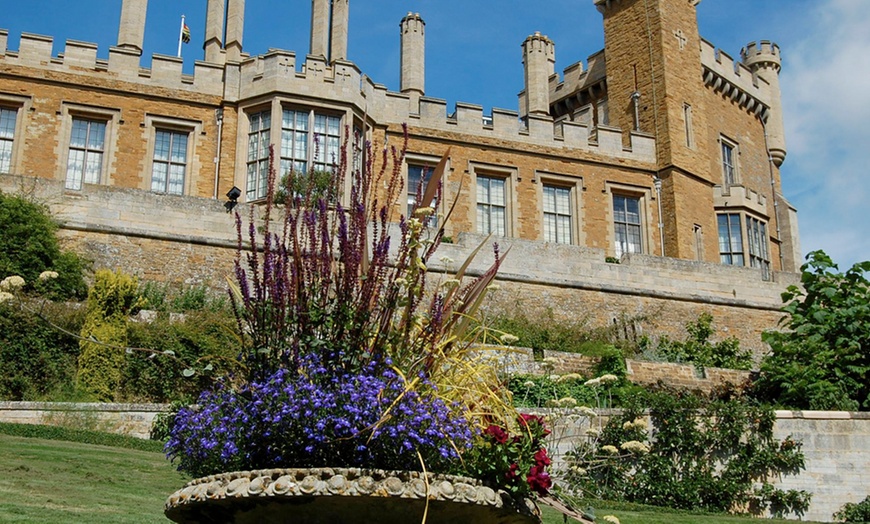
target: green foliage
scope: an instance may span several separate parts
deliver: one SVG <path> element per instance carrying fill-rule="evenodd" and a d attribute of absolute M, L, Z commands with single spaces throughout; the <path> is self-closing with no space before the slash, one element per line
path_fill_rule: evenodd
<path fill-rule="evenodd" d="M 833 516 L 834 519 L 839 522 L 856 523 L 863 523 L 870 522 L 870 496 L 869 496 L 859 503 L 847 503 L 838 511 Z"/>
<path fill-rule="evenodd" d="M 179 288 L 167 283 L 162 284 L 150 281 L 143 283 L 140 287 L 139 292 L 144 301 L 142 308 L 162 312 L 170 312 L 183 313 L 191 311 L 201 311 L 205 310 L 214 312 L 223 311 L 229 311 L 229 301 L 225 295 L 216 295 L 206 286 L 202 285 L 184 286 Z"/>
<path fill-rule="evenodd" d="M 753 364 L 751 351 L 740 348 L 738 339 L 732 337 L 715 343 L 709 341 L 714 334 L 712 314 L 704 312 L 694 321 L 689 322 L 685 325 L 688 335 L 685 341 L 673 341 L 666 337 L 661 338 L 655 348 L 651 347 L 652 343 L 646 337 L 641 343 L 641 349 L 646 357 L 669 362 L 684 363 L 691 363 L 698 368 L 713 367 L 747 370 L 751 369 Z"/>
<path fill-rule="evenodd" d="M 517 375 L 511 376 L 508 381 L 508 389 L 511 391 L 514 403 L 518 407 L 536 408 L 549 407 L 558 407 L 558 401 L 565 399 L 573 399 L 578 406 L 602 407 L 620 407 L 626 399 L 639 393 L 643 389 L 622 378 L 614 382 L 596 386 L 586 385 L 587 380 L 574 373 L 560 376 Z"/>
<path fill-rule="evenodd" d="M 822 251 L 814 251 L 808 255 L 808 261 L 802 267 L 801 286 L 790 286 L 783 295 L 785 317 L 781 323 L 786 330 L 765 332 L 762 339 L 771 346 L 771 352 L 762 362 L 760 376 L 755 390 L 760 397 L 790 408 L 824 410 L 866 410 L 870 409 L 870 299 L 870 281 L 866 278 L 870 268 L 870 261 L 857 263 L 845 273 L 839 272 L 836 264 Z"/>
<path fill-rule="evenodd" d="M 329 202 L 335 200 L 337 188 L 333 182 L 333 174 L 331 170 L 312 170 L 306 173 L 300 173 L 293 171 L 285 174 L 281 177 L 278 188 L 275 192 L 274 201 L 281 204 L 294 197 L 306 199 L 311 197 L 315 199 L 322 198 Z"/>
<path fill-rule="evenodd" d="M 61 252 L 55 235 L 57 227 L 50 217 L 45 207 L 21 197 L 6 195 L 0 192 L 0 272 L 0 279 L 13 275 L 23 276 L 28 285 L 27 290 L 32 290 L 39 281 L 39 276 L 43 271 L 52 270 L 58 272 L 58 278 L 50 282 L 41 283 L 44 292 L 51 298 L 83 298 L 88 290 L 83 279 L 84 261 L 73 252 Z"/>
<path fill-rule="evenodd" d="M 106 446 L 143 451 L 156 452 L 162 451 L 162 445 L 158 442 L 117 434 L 94 431 L 73 429 L 63 427 L 28 424 L 4 423 L 0 421 L 0 434 L 19 437 L 66 441 L 86 444 Z"/>
<path fill-rule="evenodd" d="M 178 400 L 194 401 L 199 392 L 211 385 L 215 374 L 225 374 L 233 370 L 240 347 L 234 317 L 228 312 L 194 311 L 185 314 L 183 320 L 170 322 L 168 315 L 162 314 L 151 323 L 129 323 L 127 334 L 129 347 L 161 350 L 164 354 L 136 351 L 126 356 L 122 372 L 119 391 L 120 397 L 128 401 L 168 402 Z M 178 360 L 202 370 L 191 377 L 184 376 L 185 367 Z"/>
<path fill-rule="evenodd" d="M 802 514 L 808 506 L 810 495 L 805 492 L 776 490 L 767 479 L 777 475 L 795 474 L 805 468 L 800 444 L 789 437 L 780 442 L 773 439 L 775 415 L 772 409 L 749 400 L 733 397 L 730 391 L 721 392 L 719 397 L 704 398 L 674 389 L 639 394 L 627 399 L 624 411 L 610 420 L 597 439 L 580 445 L 570 455 L 576 473 L 570 477 L 575 490 L 592 497 L 687 509 L 700 509 L 709 511 L 758 512 L 768 509 L 777 514 L 793 513 Z M 647 413 L 652 423 L 652 432 L 644 422 Z"/>
<path fill-rule="evenodd" d="M 53 328 L 27 312 L 10 304 L 0 304 L 0 400 L 18 401 L 23 400 L 40 400 L 53 396 L 59 391 L 72 389 L 76 363 L 79 353 L 78 341 L 72 336 Z M 83 311 L 62 304 L 46 303 L 43 307 L 43 314 L 52 318 L 53 322 L 66 331 L 76 333 L 80 331 L 83 320 Z"/>
<path fill-rule="evenodd" d="M 552 310 L 548 310 L 538 318 L 533 319 L 521 312 L 522 308 L 518 308 L 509 315 L 499 315 L 487 321 L 486 326 L 493 331 L 507 333 L 517 337 L 518 341 L 511 345 L 533 348 L 536 356 L 541 358 L 545 350 L 578 353 L 594 356 L 598 356 L 601 352 L 603 346 L 610 345 L 606 335 L 598 330 L 592 330 L 586 327 L 586 320 L 556 321 Z"/>
<path fill-rule="evenodd" d="M 128 317 L 144 303 L 138 293 L 138 282 L 136 278 L 117 271 L 100 270 L 96 273 L 94 285 L 89 291 L 85 319 L 81 332 L 79 364 L 77 377 L 79 386 L 100 401 L 111 401 L 115 399 L 121 382 L 127 344 L 127 329 Z"/>

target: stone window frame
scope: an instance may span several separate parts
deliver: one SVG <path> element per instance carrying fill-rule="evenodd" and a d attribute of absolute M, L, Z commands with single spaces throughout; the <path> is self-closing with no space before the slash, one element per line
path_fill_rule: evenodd
<path fill-rule="evenodd" d="M 32 101 L 31 97 L 0 93 L 0 109 L 15 111 L 15 122 L 12 137 L 4 140 L 11 142 L 9 166 L 7 173 L 19 173 L 23 172 L 22 166 L 24 157 L 23 152 L 25 141 L 22 137 L 24 137 L 26 126 L 24 121 L 32 108 Z"/>
<path fill-rule="evenodd" d="M 718 142 L 719 144 L 719 164 L 721 168 L 722 176 L 722 186 L 726 188 L 739 185 L 741 184 L 740 167 L 739 165 L 740 149 L 738 142 L 724 135 L 720 134 Z M 731 161 L 730 166 L 726 161 L 726 150 L 730 151 Z M 731 180 L 729 180 L 729 169 L 730 175 Z"/>
<path fill-rule="evenodd" d="M 621 196 L 639 199 L 641 250 L 639 254 L 652 254 L 654 244 L 649 226 L 654 223 L 650 204 L 653 200 L 653 194 L 654 188 L 610 181 L 606 181 L 604 192 L 607 196 L 608 243 L 606 250 L 608 256 L 617 256 L 616 245 L 616 235 L 614 201 L 614 196 Z"/>
<path fill-rule="evenodd" d="M 570 228 L 571 238 L 567 245 L 585 245 L 585 237 L 582 226 L 583 209 L 582 194 L 584 190 L 582 177 L 561 174 L 543 171 L 535 171 L 535 181 L 540 187 L 538 194 L 541 223 L 541 229 L 540 240 L 546 242 L 546 236 L 543 218 L 545 213 L 544 208 L 544 189 L 548 186 L 553 186 L 569 190 L 570 214 Z"/>
<path fill-rule="evenodd" d="M 195 153 L 197 145 L 197 138 L 203 131 L 203 125 L 201 121 L 185 119 L 154 114 L 145 114 L 145 125 L 148 130 L 147 151 L 147 159 L 144 176 L 142 178 L 142 189 L 158 194 L 173 195 L 194 195 L 194 178 L 201 168 Z M 154 191 L 153 186 L 154 157 L 158 130 L 186 134 L 188 138 L 186 152 L 186 166 L 182 193 L 172 193 L 165 191 Z"/>
<path fill-rule="evenodd" d="M 61 109 L 62 125 L 61 135 L 57 145 L 59 150 L 57 156 L 60 161 L 57 167 L 57 179 L 64 181 L 64 186 L 66 191 L 80 192 L 84 185 L 84 180 L 81 187 L 77 189 L 66 187 L 67 178 L 71 137 L 74 119 L 78 119 L 105 123 L 106 127 L 98 185 L 112 185 L 113 179 L 114 167 L 116 163 L 118 129 L 121 122 L 121 110 L 117 108 L 111 108 L 75 103 L 64 102 Z"/>
<path fill-rule="evenodd" d="M 431 175 L 442 158 L 428 154 L 413 152 L 406 152 L 403 161 L 401 174 L 404 188 L 398 204 L 401 214 L 407 218 L 411 216 L 413 201 L 416 197 L 417 187 L 413 187 L 409 180 L 411 166 L 421 169 L 422 175 L 426 177 L 426 184 L 431 179 Z M 448 175 L 450 171 L 450 162 L 449 158 L 441 182 L 442 188 L 440 201 L 436 201 L 434 206 L 435 218 L 430 218 L 427 224 L 430 228 L 437 227 L 441 220 L 439 214 L 443 216 L 445 203 L 448 199 L 447 197 Z M 424 194 L 426 190 L 425 184 L 422 189 Z"/>
<path fill-rule="evenodd" d="M 471 211 L 470 224 L 476 234 L 490 234 L 478 230 L 477 176 L 504 179 L 505 203 L 505 216 L 504 223 L 505 231 L 504 238 L 515 237 L 518 230 L 518 218 L 517 213 L 516 190 L 519 180 L 518 168 L 511 166 L 507 166 L 477 161 L 468 161 L 468 171 L 470 179 L 470 186 L 469 196 L 472 201 L 469 207 Z"/>

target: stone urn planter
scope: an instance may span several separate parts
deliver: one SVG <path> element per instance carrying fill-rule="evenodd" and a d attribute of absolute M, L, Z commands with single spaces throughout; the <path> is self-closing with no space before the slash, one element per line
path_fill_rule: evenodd
<path fill-rule="evenodd" d="M 540 524 L 539 511 L 531 500 L 515 501 L 507 493 L 490 489 L 477 480 L 464 477 L 416 472 L 373 470 L 354 468 L 309 468 L 305 469 L 272 469 L 218 474 L 194 480 L 170 496 L 165 505 L 165 515 L 176 523 L 299 524 L 411 524 L 423 521 L 425 512 L 427 524 Z"/>

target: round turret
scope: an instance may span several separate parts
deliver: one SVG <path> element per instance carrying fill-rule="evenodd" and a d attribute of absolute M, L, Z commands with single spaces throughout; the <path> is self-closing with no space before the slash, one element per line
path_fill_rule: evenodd
<path fill-rule="evenodd" d="M 779 74 L 782 63 L 780 49 L 778 45 L 769 41 L 762 40 L 761 42 L 751 42 L 741 50 L 741 58 L 744 65 L 752 71 L 754 75 L 764 80 L 769 86 L 769 95 L 766 101 L 770 109 L 766 124 L 767 141 L 770 156 L 777 168 L 783 163 L 787 153 L 785 140 L 782 114 L 781 95 L 779 83 Z"/>

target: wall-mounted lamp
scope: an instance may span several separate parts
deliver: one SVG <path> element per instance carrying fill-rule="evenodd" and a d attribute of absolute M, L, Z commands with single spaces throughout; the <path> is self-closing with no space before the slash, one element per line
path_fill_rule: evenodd
<path fill-rule="evenodd" d="M 223 204 L 229 214 L 238 203 L 237 200 L 241 195 L 241 191 L 238 187 L 234 186 L 226 193 L 226 196 L 229 200 Z"/>

